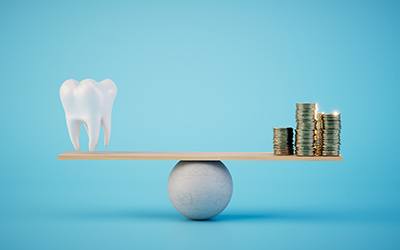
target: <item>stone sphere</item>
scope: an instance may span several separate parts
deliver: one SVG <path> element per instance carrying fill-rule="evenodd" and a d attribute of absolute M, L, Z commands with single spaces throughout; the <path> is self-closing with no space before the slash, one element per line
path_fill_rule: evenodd
<path fill-rule="evenodd" d="M 232 196 L 233 188 L 232 178 L 228 170 L 221 161 L 179 161 L 170 173 L 168 187 L 169 197 L 174 206 L 181 214 L 190 219 L 197 220 L 203 220 L 208 219 L 218 214 L 224 210 L 228 204 Z"/>

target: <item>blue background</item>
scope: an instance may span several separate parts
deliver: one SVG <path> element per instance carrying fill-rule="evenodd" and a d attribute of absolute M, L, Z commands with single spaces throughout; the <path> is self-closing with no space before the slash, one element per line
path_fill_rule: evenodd
<path fill-rule="evenodd" d="M 399 5 L 397 1 L 89 1 L 4 1 L 0 3 L 1 134 L 0 187 L 0 249 L 9 249 L 242 249 L 398 249 L 400 245 L 400 169 L 398 140 L 400 64 Z M 342 112 L 344 162 L 272 162 L 226 161 L 234 180 L 234 195 L 228 208 L 212 221 L 194 222 L 185 219 L 174 210 L 167 197 L 167 177 L 175 161 L 57 161 L 57 153 L 72 150 L 58 93 L 61 83 L 68 78 L 114 79 L 119 89 L 113 112 L 113 126 L 110 150 L 197 151 L 272 151 L 272 126 L 294 126 L 295 102 L 316 101 L 324 111 L 338 110 Z M 81 141 L 85 151 L 88 145 L 85 133 Z"/>

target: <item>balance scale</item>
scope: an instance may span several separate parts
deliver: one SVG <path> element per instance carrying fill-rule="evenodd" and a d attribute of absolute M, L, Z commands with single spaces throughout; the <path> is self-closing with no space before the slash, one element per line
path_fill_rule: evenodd
<path fill-rule="evenodd" d="M 68 152 L 57 155 L 59 160 L 175 160 L 179 161 L 171 174 L 178 168 L 182 171 L 184 169 L 197 168 L 197 172 L 207 169 L 207 176 L 214 175 L 219 178 L 218 171 L 214 173 L 214 169 L 218 169 L 225 168 L 229 176 L 228 180 L 231 188 L 232 184 L 231 176 L 222 161 L 225 160 L 245 160 L 268 161 L 339 161 L 343 160 L 342 156 L 299 156 L 293 155 L 281 156 L 275 155 L 270 152 Z M 169 190 L 171 200 L 175 208 L 182 214 L 191 219 L 208 219 L 224 210 L 230 200 L 231 193 L 218 210 L 212 211 L 192 211 L 184 206 L 187 200 L 182 200 L 171 198 L 171 190 Z M 184 188 L 191 189 L 193 185 L 198 185 L 200 182 L 200 188 L 205 188 L 211 197 L 218 192 L 219 186 L 212 183 L 206 183 L 202 184 L 201 175 L 198 176 L 194 175 L 191 180 L 185 181 Z M 213 204 L 215 200 L 206 202 Z M 197 198 L 189 196 L 190 200 Z M 207 206 L 202 210 L 208 210 Z M 182 186 L 180 182 L 177 186 Z M 180 202 L 184 205 L 179 206 Z"/>

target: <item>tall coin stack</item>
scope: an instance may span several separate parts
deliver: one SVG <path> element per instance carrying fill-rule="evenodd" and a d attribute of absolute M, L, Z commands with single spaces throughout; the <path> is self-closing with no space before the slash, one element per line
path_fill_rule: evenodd
<path fill-rule="evenodd" d="M 317 107 L 315 103 L 296 103 L 296 121 L 297 125 L 296 130 L 295 144 L 296 150 L 296 155 L 301 156 L 313 156 L 314 154 L 315 133 L 316 125 L 316 113 Z"/>
<path fill-rule="evenodd" d="M 322 156 L 323 138 L 322 139 L 323 134 L 323 130 L 322 117 L 323 113 L 318 112 L 316 118 L 316 125 L 315 138 L 314 151 L 314 155 L 317 156 Z"/>
<path fill-rule="evenodd" d="M 323 128 L 322 137 L 322 155 L 325 156 L 339 156 L 340 154 L 340 138 L 341 122 L 341 118 L 340 113 L 333 112 L 335 113 L 330 113 L 322 114 L 322 124 Z"/>
<path fill-rule="evenodd" d="M 290 128 L 274 128 L 273 131 L 273 136 L 274 154 L 277 155 L 293 155 L 293 128 L 288 127 Z"/>

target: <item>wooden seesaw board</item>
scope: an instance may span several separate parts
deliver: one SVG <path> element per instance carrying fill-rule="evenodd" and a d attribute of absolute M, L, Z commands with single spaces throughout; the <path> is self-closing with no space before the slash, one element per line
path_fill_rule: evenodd
<path fill-rule="evenodd" d="M 66 152 L 58 155 L 58 160 L 172 160 L 195 161 L 241 160 L 277 161 L 338 161 L 343 160 L 342 156 L 298 156 L 294 155 L 286 156 L 277 156 L 270 152 L 138 152 L 134 151 L 126 152 L 81 152 Z"/>

